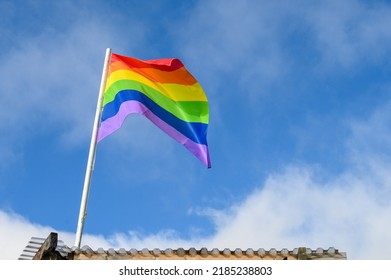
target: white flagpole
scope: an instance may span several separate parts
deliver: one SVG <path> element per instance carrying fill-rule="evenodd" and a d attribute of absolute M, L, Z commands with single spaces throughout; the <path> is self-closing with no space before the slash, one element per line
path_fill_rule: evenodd
<path fill-rule="evenodd" d="M 91 140 L 89 154 L 86 171 L 82 196 L 80 209 L 77 229 L 75 243 L 75 247 L 80 248 L 80 247 L 86 212 L 87 203 L 91 180 L 92 172 L 94 168 L 95 158 L 96 153 L 97 135 L 100 122 L 101 114 L 101 107 L 103 99 L 103 93 L 105 89 L 108 69 L 108 67 L 111 55 L 111 49 L 107 47 L 106 53 L 102 75 L 97 105 L 94 122 Z"/>

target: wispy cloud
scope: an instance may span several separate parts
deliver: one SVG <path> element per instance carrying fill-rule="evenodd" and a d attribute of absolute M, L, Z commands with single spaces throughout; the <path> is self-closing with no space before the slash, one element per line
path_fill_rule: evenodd
<path fill-rule="evenodd" d="M 312 31 L 318 50 L 322 57 L 321 61 L 323 65 L 332 66 L 331 70 L 340 67 L 350 70 L 360 62 L 373 63 L 381 63 L 381 58 L 389 54 L 389 50 L 391 45 L 391 32 L 387 27 L 391 22 L 391 10 L 389 6 L 378 2 L 369 3 L 353 0 L 347 1 L 328 1 L 324 2 L 318 6 L 308 6 L 304 8 L 305 12 L 305 18 Z"/>
<path fill-rule="evenodd" d="M 30 40 L 29 44 L 20 49 L 10 52 L 4 57 L 0 70 L 3 87 L 1 116 L 10 120 L 2 123 L 2 128 L 11 131 L 35 133 L 41 129 L 59 123 L 66 124 L 68 137 L 72 139 L 77 136 L 85 137 L 87 133 L 79 133 L 85 131 L 92 121 L 94 108 L 93 97 L 97 95 L 100 73 L 96 70 L 101 68 L 96 66 L 96 61 L 104 61 L 95 58 L 101 57 L 108 38 L 101 41 L 101 47 L 93 46 L 102 33 L 93 32 L 101 27 L 94 25 L 89 25 L 69 30 L 66 34 L 43 34 Z"/>
<path fill-rule="evenodd" d="M 319 79 L 320 75 L 342 73 L 354 70 L 358 63 L 381 64 L 383 58 L 389 55 L 391 43 L 391 31 L 387 28 L 391 20 L 391 10 L 389 6 L 381 3 L 367 3 L 355 0 L 347 1 L 325 1 L 314 3 L 310 1 L 301 1 L 295 6 L 289 1 L 272 2 L 268 1 L 199 1 L 190 17 L 183 18 L 183 25 L 175 33 L 184 43 L 178 46 L 179 51 L 192 60 L 194 67 L 206 83 L 213 89 L 227 85 L 231 88 L 238 88 L 241 98 L 261 100 L 264 95 L 276 94 L 275 89 L 284 85 L 293 89 L 305 81 L 303 74 L 309 79 Z M 234 79 L 230 80 L 224 79 L 229 73 Z"/>
<path fill-rule="evenodd" d="M 391 212 L 390 140 L 391 136 L 389 111 L 391 103 L 385 103 L 372 111 L 368 117 L 355 115 L 330 116 L 333 112 L 326 112 L 327 117 L 309 115 L 317 129 L 306 123 L 295 137 L 295 145 L 302 138 L 304 147 L 315 138 L 304 139 L 304 134 L 325 130 L 324 146 L 337 143 L 343 167 L 330 173 L 321 161 L 316 167 L 303 160 L 301 164 L 290 161 L 281 162 L 282 168 L 258 177 L 266 179 L 261 183 L 244 188 L 252 190 L 241 199 L 222 209 L 207 208 L 190 211 L 190 215 L 201 215 L 213 221 L 213 232 L 209 235 L 183 239 L 180 233 L 167 229 L 153 234 L 144 234 L 132 229 L 107 236 L 86 235 L 82 242 L 94 248 L 125 247 L 234 247 L 292 248 L 300 246 L 325 247 L 333 246 L 348 253 L 348 259 L 372 259 L 389 258 L 387 251 L 391 249 L 391 226 L 388 222 Z M 290 2 L 250 1 L 199 1 L 186 17 L 178 17 L 182 24 L 172 35 L 179 40 L 178 50 L 188 59 L 186 63 L 207 90 L 215 120 L 219 119 L 221 125 L 226 125 L 223 117 L 216 116 L 217 112 L 232 113 L 240 101 L 254 111 L 247 114 L 257 115 L 260 102 L 267 95 L 283 100 L 289 99 L 287 92 L 294 92 L 298 86 L 316 88 L 309 80 L 321 83 L 329 76 L 342 74 L 351 75 L 360 67 L 377 66 L 389 55 L 391 43 L 390 19 L 391 11 L 388 5 L 365 3 L 361 1 L 326 1 L 315 5 L 313 1 L 300 1 L 300 5 L 293 6 Z M 105 47 L 117 45 L 121 36 L 110 25 L 92 17 L 87 19 L 79 19 L 59 33 L 50 28 L 35 32 L 29 39 L 1 56 L 0 81 L 2 85 L 0 117 L 8 121 L 0 123 L 1 134 L 8 137 L 0 140 L 0 168 L 23 158 L 23 147 L 26 132 L 29 136 L 56 130 L 56 137 L 68 145 L 85 143 L 89 140 Z M 147 161 L 165 142 L 159 156 L 169 158 L 175 144 L 143 119 L 140 124 L 130 121 L 124 125 L 132 128 L 119 131 L 117 136 L 107 140 L 105 147 L 101 151 L 127 160 L 120 152 L 131 146 L 133 160 Z M 12 212 L 0 211 L 0 259 L 16 258 L 23 250 L 12 244 L 26 244 L 31 236 L 46 237 L 53 228 L 34 223 Z M 165 176 L 156 164 L 148 166 L 151 181 Z M 223 133 L 235 134 L 218 145 L 232 148 L 236 131 L 222 129 Z M 60 237 L 69 245 L 73 245 L 73 233 L 59 231 Z M 335 128 L 332 135 L 326 131 L 329 126 L 344 123 L 344 134 Z M 254 125 L 253 137 L 264 132 L 264 126 Z M 143 37 L 136 27 L 132 36 L 132 41 Z M 258 161 L 253 160 L 251 170 L 258 170 Z M 280 86 L 290 91 L 275 91 Z M 3 6 L 12 12 L 12 4 Z M 125 181 L 138 172 L 133 175 L 122 175 Z M 221 158 L 228 158 L 223 148 Z M 238 116 L 244 124 L 248 119 Z M 388 95 L 390 91 L 386 88 L 383 95 Z M 132 48 L 133 44 L 128 42 L 126 46 Z M 121 174 L 127 170 L 118 169 Z M 319 142 L 315 148 L 319 152 Z"/>
<path fill-rule="evenodd" d="M 7 135 L 6 139 L 0 139 L 0 145 L 6 149 L 8 153 L 2 153 L 0 160 L 7 163 L 21 153 L 15 145 L 23 146 L 25 142 L 39 135 L 54 132 L 57 137 L 53 141 L 59 141 L 64 147 L 87 143 L 91 133 L 104 58 L 105 49 L 109 47 L 120 49 L 127 47 L 131 48 L 136 43 L 120 40 L 122 30 L 117 29 L 106 21 L 101 19 L 95 14 L 78 16 L 78 9 L 72 5 L 61 4 L 53 6 L 53 13 L 64 12 L 71 21 L 64 24 L 65 19 L 60 20 L 57 27 L 41 26 L 33 32 L 23 36 L 15 31 L 19 36 L 12 37 L 15 48 L 5 49 L 1 56 L 2 62 L 0 66 L 0 82 L 2 86 L 2 92 L 0 96 L 0 118 L 7 120 L 0 123 L 0 130 L 3 135 Z M 142 28 L 135 23 L 132 36 L 136 41 L 142 37 L 141 32 Z M 13 10 L 13 4 L 9 3 L 8 8 Z M 13 17 L 12 13 L 6 17 Z M 29 8 L 34 11 L 34 6 Z M 12 30 L 13 26 L 7 26 Z"/>

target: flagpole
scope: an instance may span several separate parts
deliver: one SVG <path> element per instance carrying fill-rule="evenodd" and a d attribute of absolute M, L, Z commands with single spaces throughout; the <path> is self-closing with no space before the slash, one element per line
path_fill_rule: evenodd
<path fill-rule="evenodd" d="M 107 47 L 101 81 L 98 99 L 95 116 L 92 134 L 87 165 L 84 183 L 80 209 L 77 229 L 75 243 L 74 247 L 80 248 L 81 241 L 84 224 L 86 216 L 86 211 L 87 203 L 91 180 L 92 173 L 94 168 L 96 149 L 98 131 L 101 115 L 101 106 L 103 99 L 103 93 L 105 89 L 108 69 L 109 64 L 111 55 L 111 49 Z"/>

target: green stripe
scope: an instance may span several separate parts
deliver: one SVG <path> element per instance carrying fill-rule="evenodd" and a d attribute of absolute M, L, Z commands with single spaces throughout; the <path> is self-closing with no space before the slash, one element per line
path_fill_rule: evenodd
<path fill-rule="evenodd" d="M 175 101 L 169 98 L 158 91 L 138 81 L 128 80 L 119 80 L 111 85 L 104 94 L 103 106 L 113 101 L 117 93 L 123 90 L 136 90 L 144 94 L 154 101 L 157 104 L 180 119 L 189 122 L 196 122 L 208 124 L 209 114 L 208 106 L 208 102 L 204 101 Z"/>

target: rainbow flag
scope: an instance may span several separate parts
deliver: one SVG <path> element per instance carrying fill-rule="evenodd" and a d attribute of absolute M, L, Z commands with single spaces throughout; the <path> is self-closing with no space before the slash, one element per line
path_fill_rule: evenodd
<path fill-rule="evenodd" d="M 208 101 L 202 88 L 196 80 L 186 69 L 180 60 L 176 59 L 141 60 L 112 53 L 108 70 L 106 85 L 103 97 L 101 121 L 98 133 L 98 142 L 119 129 L 127 116 L 134 113 L 143 115 L 178 142 L 183 145 L 209 168 L 211 167 L 206 137 L 209 117 Z"/>

